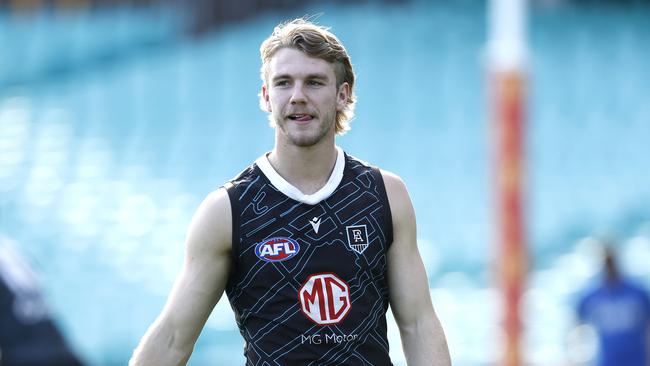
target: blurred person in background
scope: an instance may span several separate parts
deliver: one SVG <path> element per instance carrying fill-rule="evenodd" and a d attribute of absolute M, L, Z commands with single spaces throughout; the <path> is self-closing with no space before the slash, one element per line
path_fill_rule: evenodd
<path fill-rule="evenodd" d="M 647 291 L 624 277 L 619 268 L 614 249 L 611 243 L 606 243 L 602 249 L 602 277 L 595 285 L 588 288 L 578 303 L 577 312 L 580 321 L 592 327 L 598 340 L 598 347 L 597 366 L 650 366 L 649 350 L 650 334 L 650 302 Z"/>
<path fill-rule="evenodd" d="M 443 329 L 433 309 L 425 270 L 417 247 L 415 215 L 406 187 L 398 176 L 369 165 L 343 152 L 335 143 L 335 136 L 348 130 L 355 101 L 353 90 L 355 78 L 347 51 L 333 33 L 302 18 L 277 26 L 261 46 L 262 80 L 260 103 L 275 130 L 275 147 L 235 178 L 209 195 L 199 207 L 189 227 L 184 265 L 162 312 L 143 337 L 130 362 L 132 366 L 185 365 L 208 317 L 225 290 L 245 343 L 246 365 L 278 364 L 285 365 L 325 364 L 334 365 L 391 365 L 388 347 L 386 314 L 389 304 L 399 327 L 404 353 L 410 366 L 450 365 L 450 357 Z M 242 143 L 251 143 L 241 136 Z"/>
<path fill-rule="evenodd" d="M 68 346 L 49 314 L 39 288 L 36 276 L 8 239 L 0 236 L 0 365 L 5 366 L 73 366 L 82 365 L 79 360 Z"/>

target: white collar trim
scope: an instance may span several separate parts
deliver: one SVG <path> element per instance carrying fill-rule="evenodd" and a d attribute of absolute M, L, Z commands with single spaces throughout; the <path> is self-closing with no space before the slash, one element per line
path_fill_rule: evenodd
<path fill-rule="evenodd" d="M 267 154 L 261 155 L 255 162 L 259 167 L 263 173 L 278 190 L 287 196 L 297 201 L 310 205 L 314 205 L 328 198 L 336 189 L 342 180 L 345 164 L 344 154 L 341 148 L 336 145 L 337 155 L 337 159 L 333 170 L 327 182 L 323 187 L 313 194 L 304 194 L 297 188 L 288 182 L 273 168 L 268 159 Z"/>

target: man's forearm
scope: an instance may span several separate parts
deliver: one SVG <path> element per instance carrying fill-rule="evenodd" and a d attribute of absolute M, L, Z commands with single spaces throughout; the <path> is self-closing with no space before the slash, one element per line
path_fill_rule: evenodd
<path fill-rule="evenodd" d="M 172 332 L 166 331 L 161 325 L 153 325 L 147 332 L 138 346 L 135 350 L 132 357 L 129 362 L 129 366 L 184 366 L 190 358 L 193 347 L 190 345 L 179 345 L 177 337 Z"/>
<path fill-rule="evenodd" d="M 403 326 L 400 330 L 402 345 L 408 366 L 450 366 L 451 363 L 449 351 L 445 335 L 442 327 L 437 318 L 434 318 L 407 326 Z"/>

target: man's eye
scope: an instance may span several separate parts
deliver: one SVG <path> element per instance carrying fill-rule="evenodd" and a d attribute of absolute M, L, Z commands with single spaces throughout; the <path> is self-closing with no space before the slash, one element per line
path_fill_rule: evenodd
<path fill-rule="evenodd" d="M 318 81 L 312 80 L 310 81 L 308 81 L 308 85 L 313 86 L 319 86 L 323 85 L 323 83 Z"/>
<path fill-rule="evenodd" d="M 288 81 L 286 80 L 275 81 L 275 86 L 284 86 L 288 85 Z"/>

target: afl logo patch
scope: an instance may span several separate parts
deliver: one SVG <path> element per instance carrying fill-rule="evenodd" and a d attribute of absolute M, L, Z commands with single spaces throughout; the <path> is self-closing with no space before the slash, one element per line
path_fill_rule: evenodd
<path fill-rule="evenodd" d="M 300 250 L 300 247 L 297 241 L 293 239 L 284 237 L 273 237 L 257 244 L 255 250 L 256 255 L 261 259 L 267 262 L 278 262 L 287 260 L 297 255 Z"/>

